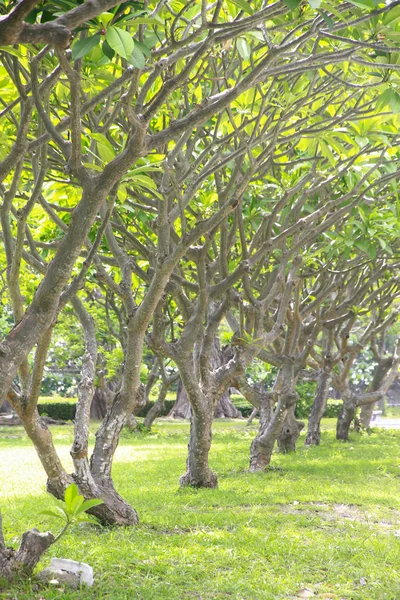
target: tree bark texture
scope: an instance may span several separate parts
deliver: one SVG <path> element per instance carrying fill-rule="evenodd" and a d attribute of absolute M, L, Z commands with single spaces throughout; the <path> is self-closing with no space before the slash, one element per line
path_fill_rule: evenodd
<path fill-rule="evenodd" d="M 250 453 L 250 472 L 261 471 L 268 467 L 270 463 L 274 446 L 282 431 L 288 410 L 295 406 L 297 397 L 294 387 L 294 380 L 295 378 L 293 362 L 289 361 L 282 368 L 282 387 L 275 392 L 278 399 L 277 404 L 272 414 L 272 407 L 271 398 L 273 394 L 264 396 L 261 402 L 260 423 L 258 434 L 251 444 Z"/>
<path fill-rule="evenodd" d="M 278 444 L 279 451 L 282 453 L 286 453 L 295 452 L 296 448 L 296 443 L 301 432 L 305 425 L 303 422 L 297 420 L 295 416 L 295 406 L 292 406 L 287 412 L 283 425 L 282 430 L 277 440 Z"/>
<path fill-rule="evenodd" d="M 217 475 L 209 468 L 208 461 L 209 452 L 211 447 L 212 431 L 212 415 L 204 411 L 197 411 L 192 414 L 190 430 L 190 435 L 188 447 L 187 471 L 180 479 L 181 488 L 187 486 L 213 488 L 217 487 Z"/>
<path fill-rule="evenodd" d="M 0 579 L 4 579 L 9 582 L 24 575 L 30 575 L 42 556 L 55 541 L 53 534 L 49 532 L 45 533 L 41 533 L 35 529 L 27 531 L 23 534 L 22 540 L 18 550 L 6 547 L 2 532 L 2 523 L 0 514 Z"/>
<path fill-rule="evenodd" d="M 307 446 L 316 445 L 320 445 L 320 424 L 326 409 L 329 391 L 332 379 L 331 370 L 321 369 L 318 376 L 317 387 L 308 423 L 308 427 L 305 445 Z"/>

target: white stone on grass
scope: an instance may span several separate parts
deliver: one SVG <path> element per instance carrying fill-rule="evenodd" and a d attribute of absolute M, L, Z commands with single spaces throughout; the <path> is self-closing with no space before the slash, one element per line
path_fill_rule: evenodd
<path fill-rule="evenodd" d="M 56 570 L 60 570 L 75 574 L 79 577 L 80 582 L 85 584 L 89 586 L 93 586 L 94 579 L 92 567 L 90 565 L 68 559 L 53 558 L 51 561 L 50 567 Z"/>

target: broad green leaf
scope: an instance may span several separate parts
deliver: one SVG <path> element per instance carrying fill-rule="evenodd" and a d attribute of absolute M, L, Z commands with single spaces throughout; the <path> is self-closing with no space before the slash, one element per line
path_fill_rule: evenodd
<path fill-rule="evenodd" d="M 99 44 L 100 39 L 100 35 L 97 35 L 89 37 L 77 41 L 72 48 L 72 59 L 77 60 L 83 57 L 89 53 L 95 46 Z"/>
<path fill-rule="evenodd" d="M 84 502 L 84 497 L 81 495 L 77 495 L 73 500 L 71 504 L 70 513 L 71 516 L 75 517 L 77 514 L 77 512 L 81 506 Z"/>
<path fill-rule="evenodd" d="M 102 45 L 102 50 L 106 57 L 110 59 L 111 59 L 115 56 L 115 52 L 111 47 L 107 41 L 105 39 Z"/>
<path fill-rule="evenodd" d="M 296 9 L 300 4 L 301 0 L 284 0 L 285 4 L 292 10 Z"/>
<path fill-rule="evenodd" d="M 131 64 L 137 68 L 140 69 L 144 68 L 145 64 L 145 57 L 142 52 L 137 46 L 136 41 L 132 52 L 128 60 L 128 63 Z"/>
<path fill-rule="evenodd" d="M 74 499 L 78 496 L 79 492 L 78 488 L 76 484 L 73 483 L 69 485 L 65 491 L 64 497 L 64 501 L 68 508 L 69 507 L 70 507 Z"/>
<path fill-rule="evenodd" d="M 360 8 L 368 8 L 375 9 L 376 7 L 376 5 L 374 1 L 372 0 L 348 0 L 350 3 Z"/>
<path fill-rule="evenodd" d="M 322 0 L 308 0 L 309 5 L 313 8 L 319 8 L 321 4 Z"/>
<path fill-rule="evenodd" d="M 134 47 L 140 49 L 143 54 L 149 58 L 151 58 L 151 52 L 149 48 L 143 43 L 136 40 L 134 42 Z"/>
<path fill-rule="evenodd" d="M 329 30 L 333 30 L 334 26 L 334 22 L 331 17 L 329 17 L 325 11 L 320 11 L 320 13 L 325 22 L 327 23 Z"/>
<path fill-rule="evenodd" d="M 99 499 L 91 499 L 84 502 L 83 503 L 76 512 L 76 516 L 96 506 L 103 504 L 103 501 Z"/>
<path fill-rule="evenodd" d="M 106 163 L 112 161 L 115 157 L 115 153 L 114 149 L 112 145 L 107 138 L 103 134 L 99 133 L 93 133 L 92 137 L 97 143 L 97 149 L 101 159 Z"/>
<path fill-rule="evenodd" d="M 54 517 L 62 520 L 65 521 L 67 520 L 65 513 L 61 514 L 60 512 L 55 512 L 55 510 L 44 510 L 39 512 L 40 515 L 45 515 Z M 58 509 L 61 511 L 62 511 L 62 509 Z"/>
<path fill-rule="evenodd" d="M 106 38 L 107 41 L 110 46 L 117 54 L 126 59 L 128 59 L 132 52 L 134 47 L 134 42 L 129 32 L 123 30 L 117 27 L 113 26 L 107 29 Z"/>
<path fill-rule="evenodd" d="M 243 38 L 238 38 L 237 43 L 237 48 L 240 55 L 244 60 L 249 60 L 251 54 L 251 50 L 250 46 L 247 41 Z"/>
<path fill-rule="evenodd" d="M 245 0 L 230 0 L 231 3 L 238 7 L 245 12 L 247 12 L 249 14 L 253 14 L 253 9 L 249 3 Z"/>
<path fill-rule="evenodd" d="M 400 94 L 394 90 L 391 90 L 390 107 L 393 112 L 396 113 L 400 112 Z"/>
<path fill-rule="evenodd" d="M 382 21 L 384 25 L 389 25 L 387 24 L 392 23 L 399 20 L 400 18 L 400 6 L 397 6 L 387 12 L 383 17 Z"/>
<path fill-rule="evenodd" d="M 109 12 L 105 12 L 101 14 L 98 17 L 103 27 L 106 28 L 109 24 L 112 19 L 113 19 L 114 15 L 114 14 Z"/>

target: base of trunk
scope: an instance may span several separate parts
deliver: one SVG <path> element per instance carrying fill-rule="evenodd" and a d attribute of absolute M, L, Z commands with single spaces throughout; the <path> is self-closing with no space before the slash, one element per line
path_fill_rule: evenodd
<path fill-rule="evenodd" d="M 270 464 L 272 455 L 273 447 L 264 446 L 258 443 L 257 438 L 252 441 L 250 452 L 250 459 L 249 472 L 257 472 L 265 470 Z"/>
<path fill-rule="evenodd" d="M 295 452 L 296 448 L 296 444 L 301 431 L 305 425 L 302 421 L 297 421 L 295 417 L 289 413 L 288 413 L 283 426 L 282 431 L 277 440 L 278 444 L 279 452 L 286 453 Z"/>
<path fill-rule="evenodd" d="M 197 477 L 193 476 L 190 472 L 186 472 L 180 479 L 180 487 L 182 488 L 186 487 L 203 488 L 218 488 L 218 481 L 217 474 L 210 470 L 205 475 Z"/>
<path fill-rule="evenodd" d="M 336 439 L 342 441 L 349 441 L 349 432 L 351 424 L 355 414 L 355 409 L 349 408 L 344 407 L 341 412 L 339 416 L 337 421 L 336 434 Z"/>
<path fill-rule="evenodd" d="M 305 442 L 305 446 L 310 446 L 314 445 L 319 446 L 321 437 L 320 431 L 309 431 L 307 434 Z"/>
<path fill-rule="evenodd" d="M 55 541 L 53 534 L 49 532 L 45 533 L 41 533 L 35 528 L 24 533 L 22 539 L 20 547 L 17 552 L 13 548 L 8 548 L 0 544 L 0 579 L 4 579 L 9 582 L 18 577 L 30 575 L 42 556 Z"/>

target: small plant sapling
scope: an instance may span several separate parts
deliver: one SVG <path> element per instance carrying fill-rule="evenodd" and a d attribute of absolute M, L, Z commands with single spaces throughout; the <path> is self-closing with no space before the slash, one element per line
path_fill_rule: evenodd
<path fill-rule="evenodd" d="M 41 514 L 52 516 L 62 520 L 64 522 L 64 526 L 55 538 L 54 543 L 58 541 L 71 525 L 73 523 L 81 516 L 90 509 L 103 503 L 103 501 L 98 499 L 90 499 L 85 501 L 84 497 L 80 494 L 76 484 L 72 483 L 66 488 L 64 496 L 64 501 L 58 500 L 52 497 L 52 500 L 58 504 L 52 509 L 48 509 L 41 512 Z"/>

